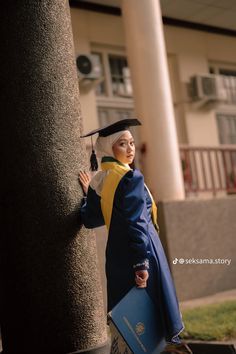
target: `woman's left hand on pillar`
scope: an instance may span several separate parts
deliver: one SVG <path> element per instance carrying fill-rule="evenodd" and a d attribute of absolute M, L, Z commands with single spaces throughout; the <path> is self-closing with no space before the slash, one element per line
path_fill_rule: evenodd
<path fill-rule="evenodd" d="M 87 195 L 88 189 L 91 179 L 91 177 L 89 173 L 84 171 L 80 171 L 79 174 L 79 180 L 81 184 L 85 195 Z"/>

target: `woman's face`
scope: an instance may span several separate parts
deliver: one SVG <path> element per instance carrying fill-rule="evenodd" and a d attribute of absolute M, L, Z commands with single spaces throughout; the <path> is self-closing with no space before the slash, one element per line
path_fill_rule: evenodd
<path fill-rule="evenodd" d="M 112 148 L 115 158 L 119 161 L 124 164 L 130 164 L 133 162 L 135 154 L 135 145 L 134 140 L 130 132 L 128 131 L 127 131 L 116 141 Z"/>

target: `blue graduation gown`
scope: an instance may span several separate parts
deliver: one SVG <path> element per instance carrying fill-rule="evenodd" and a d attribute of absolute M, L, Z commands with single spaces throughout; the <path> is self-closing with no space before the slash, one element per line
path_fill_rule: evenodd
<path fill-rule="evenodd" d="M 128 170 L 121 179 L 115 191 L 111 218 L 106 249 L 106 272 L 107 280 L 108 312 L 112 309 L 135 284 L 134 277 L 135 270 L 142 269 L 148 269 L 149 273 L 149 278 L 147 282 L 147 291 L 156 306 L 157 312 L 157 316 L 162 320 L 163 334 L 167 341 L 171 341 L 178 340 L 178 334 L 184 329 L 182 321 L 175 289 L 165 254 L 156 229 L 153 224 L 151 213 L 152 201 L 150 194 L 145 185 L 143 177 L 140 171 L 136 170 Z M 93 228 L 104 225 L 104 219 L 101 207 L 101 198 L 93 188 L 89 187 L 86 203 L 82 207 L 80 211 L 80 215 L 86 228 Z"/>

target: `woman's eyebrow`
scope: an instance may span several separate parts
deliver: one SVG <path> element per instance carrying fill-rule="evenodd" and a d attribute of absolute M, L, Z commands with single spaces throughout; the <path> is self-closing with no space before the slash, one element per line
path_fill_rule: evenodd
<path fill-rule="evenodd" d="M 131 141 L 132 142 L 135 140 L 133 139 L 134 138 L 128 139 L 123 138 L 118 141 L 120 142 L 125 141 L 126 142 Z"/>

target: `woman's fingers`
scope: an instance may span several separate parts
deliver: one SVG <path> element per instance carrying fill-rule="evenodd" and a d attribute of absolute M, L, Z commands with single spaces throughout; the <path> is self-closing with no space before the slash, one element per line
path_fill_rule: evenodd
<path fill-rule="evenodd" d="M 138 288 L 146 288 L 147 286 L 147 281 L 145 280 L 136 278 L 135 281 Z"/>
<path fill-rule="evenodd" d="M 145 283 L 147 281 L 141 278 L 136 276 L 136 278 L 135 279 L 137 284 L 140 285 Z"/>
<path fill-rule="evenodd" d="M 90 174 L 84 171 L 80 171 L 79 174 L 79 180 L 82 185 L 84 193 L 87 194 L 89 185 L 91 180 Z"/>
<path fill-rule="evenodd" d="M 138 278 L 145 280 L 147 280 L 149 276 L 149 274 L 147 270 L 139 270 L 135 272 L 135 276 Z"/>
<path fill-rule="evenodd" d="M 147 280 L 149 276 L 148 271 L 146 270 L 139 270 L 141 271 L 136 271 L 135 274 L 135 282 L 138 288 L 143 288 L 147 287 Z"/>
<path fill-rule="evenodd" d="M 79 178 L 79 179 L 82 183 L 86 183 L 87 182 L 85 178 L 85 177 L 80 175 Z"/>
<path fill-rule="evenodd" d="M 90 175 L 88 175 L 90 174 L 84 171 L 80 171 L 79 173 L 79 177 L 80 181 L 85 183 L 87 182 L 89 183 L 91 179 Z"/>
<path fill-rule="evenodd" d="M 88 172 L 84 171 L 80 171 L 80 175 L 87 179 L 90 179 L 90 174 Z"/>

